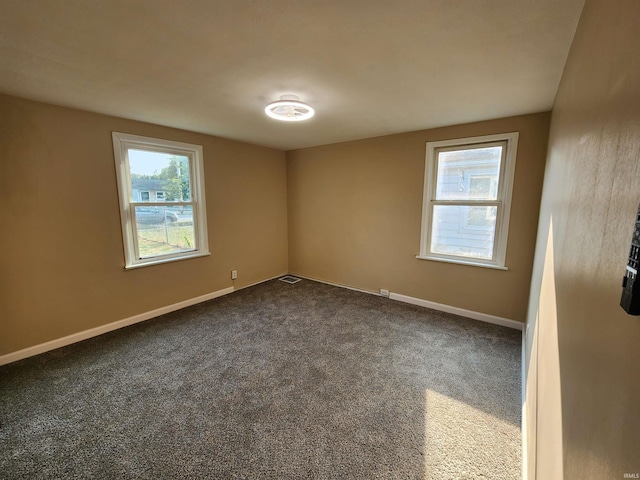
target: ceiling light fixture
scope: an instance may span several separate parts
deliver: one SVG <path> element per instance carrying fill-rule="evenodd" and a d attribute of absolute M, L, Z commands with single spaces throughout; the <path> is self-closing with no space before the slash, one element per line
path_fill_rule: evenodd
<path fill-rule="evenodd" d="M 293 122 L 296 121 L 303 121 L 309 119 L 314 116 L 315 110 L 309 105 L 300 101 L 298 97 L 294 95 L 282 95 L 279 100 L 269 103 L 265 109 L 265 113 L 270 117 L 277 120 Z"/>

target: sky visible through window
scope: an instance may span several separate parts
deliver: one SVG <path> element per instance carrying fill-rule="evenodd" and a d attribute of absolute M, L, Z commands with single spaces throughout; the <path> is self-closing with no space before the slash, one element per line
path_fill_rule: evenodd
<path fill-rule="evenodd" d="M 129 156 L 130 174 L 149 175 L 159 174 L 162 170 L 164 168 L 169 166 L 171 157 L 177 157 L 171 154 L 158 152 L 152 152 L 140 150 L 129 149 L 128 152 Z"/>

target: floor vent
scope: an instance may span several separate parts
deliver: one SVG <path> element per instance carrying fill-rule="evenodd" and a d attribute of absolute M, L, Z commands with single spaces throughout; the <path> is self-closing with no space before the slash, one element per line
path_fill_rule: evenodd
<path fill-rule="evenodd" d="M 279 280 L 290 284 L 294 284 L 300 281 L 301 281 L 301 279 L 290 275 L 286 275 L 286 276 L 279 278 Z"/>

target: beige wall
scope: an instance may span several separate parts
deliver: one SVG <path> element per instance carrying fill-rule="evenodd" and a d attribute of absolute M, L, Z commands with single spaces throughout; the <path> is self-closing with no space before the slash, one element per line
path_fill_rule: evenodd
<path fill-rule="evenodd" d="M 236 288 L 287 272 L 286 162 L 284 152 L 164 127 L 48 105 L 0 95 L 0 202 L 2 206 L 0 244 L 0 355 L 122 319 L 231 286 L 230 269 L 239 270 Z M 210 256 L 125 271 L 111 132 L 116 131 L 203 145 Z"/>
<path fill-rule="evenodd" d="M 542 113 L 304 149 L 288 152 L 289 260 L 291 273 L 377 292 L 383 288 L 402 294 L 444 304 L 524 322 L 526 312 L 547 143 L 549 114 Z M 426 142 L 507 132 L 520 131 L 506 263 L 509 271 L 415 259 L 419 252 Z"/>
<path fill-rule="evenodd" d="M 541 480 L 556 479 L 620 479 L 625 473 L 640 474 L 640 317 L 629 316 L 620 307 L 621 286 L 640 194 L 640 7 L 639 0 L 587 0 L 576 34 L 553 110 L 549 151 L 528 320 L 527 435 L 529 450 L 529 478 Z"/>

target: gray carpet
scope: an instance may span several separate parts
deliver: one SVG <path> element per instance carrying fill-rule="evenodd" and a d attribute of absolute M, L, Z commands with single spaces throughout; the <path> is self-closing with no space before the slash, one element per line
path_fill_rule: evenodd
<path fill-rule="evenodd" d="M 306 280 L 293 285 L 274 280 L 195 306 L 0 368 L 0 478 L 15 479 L 65 478 L 115 478 L 380 479 L 519 479 L 521 466 L 520 401 L 521 332 Z"/>

